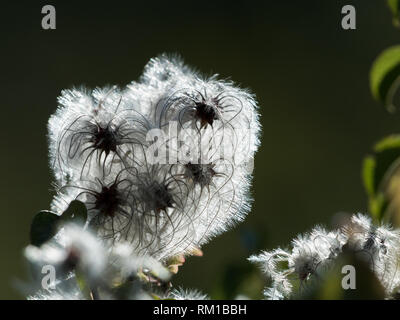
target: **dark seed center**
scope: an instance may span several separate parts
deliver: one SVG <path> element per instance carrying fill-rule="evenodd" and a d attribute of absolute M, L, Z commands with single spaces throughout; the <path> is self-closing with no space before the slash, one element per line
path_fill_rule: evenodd
<path fill-rule="evenodd" d="M 195 107 L 196 111 L 196 117 L 200 120 L 201 124 L 201 127 L 203 127 L 207 125 L 207 124 L 212 125 L 214 121 L 218 119 L 218 115 L 216 111 L 215 107 L 209 105 L 203 102 L 198 102 L 200 103 L 196 103 Z"/>
<path fill-rule="evenodd" d="M 203 186 L 208 185 L 210 184 L 212 179 L 215 175 L 216 173 L 214 169 L 214 164 L 195 164 L 189 163 L 185 165 L 186 169 L 186 172 L 187 176 L 191 178 L 194 182 Z"/>
<path fill-rule="evenodd" d="M 101 211 L 101 213 L 105 215 L 105 216 L 114 217 L 119 207 L 121 202 L 118 195 L 118 191 L 116 187 L 113 185 L 110 187 L 102 187 L 102 191 L 95 196 L 96 199 L 95 204 L 95 208 Z"/>
<path fill-rule="evenodd" d="M 168 208 L 172 208 L 174 203 L 173 198 L 169 191 L 167 186 L 165 184 L 161 184 L 157 182 L 153 182 L 149 187 L 144 196 L 146 202 L 151 209 L 157 212 L 164 211 Z"/>
<path fill-rule="evenodd" d="M 99 126 L 97 132 L 94 134 L 93 139 L 94 147 L 103 151 L 108 155 L 111 151 L 116 152 L 117 146 L 117 136 L 115 132 L 108 127 L 104 128 L 103 128 Z"/>

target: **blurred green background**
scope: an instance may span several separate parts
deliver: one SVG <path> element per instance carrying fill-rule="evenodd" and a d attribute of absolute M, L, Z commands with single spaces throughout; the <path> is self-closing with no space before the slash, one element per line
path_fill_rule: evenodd
<path fill-rule="evenodd" d="M 75 85 L 100 86 L 111 84 L 124 85 L 138 78 L 146 62 L 152 57 L 163 52 L 178 53 L 191 65 L 208 74 L 218 73 L 252 89 L 259 99 L 263 129 L 262 146 L 256 157 L 253 193 L 255 200 L 252 212 L 244 223 L 204 247 L 204 258 L 190 258 L 175 279 L 174 284 L 201 289 L 215 298 L 234 298 L 239 291 L 255 297 L 263 284 L 259 273 L 244 259 L 259 250 L 287 244 L 292 237 L 318 223 L 329 225 L 337 212 L 365 212 L 367 205 L 360 177 L 361 160 L 379 138 L 400 129 L 399 115 L 390 115 L 370 97 L 368 75 L 372 61 L 385 48 L 399 42 L 400 31 L 392 27 L 390 11 L 383 0 L 357 1 L 315 0 L 293 1 L 261 1 L 241 0 L 220 2 L 212 1 L 128 1 L 84 1 L 16 1 L 1 4 L 0 34 L 1 38 L 1 83 L 0 168 L 1 172 L 0 269 L 0 299 L 24 298 L 13 286 L 14 280 L 27 278 L 21 251 L 28 242 L 30 221 L 37 211 L 48 208 L 51 200 L 51 177 L 47 164 L 46 121 L 56 107 L 56 99 L 62 89 Z M 49 32 L 41 29 L 41 7 L 52 3 L 57 9 L 57 29 Z M 346 4 L 354 4 L 357 12 L 357 30 L 346 31 L 341 29 L 341 7 Z"/>

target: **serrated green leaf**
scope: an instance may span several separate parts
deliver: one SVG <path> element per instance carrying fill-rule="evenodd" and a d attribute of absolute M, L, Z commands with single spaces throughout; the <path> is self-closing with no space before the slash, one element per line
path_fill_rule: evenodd
<path fill-rule="evenodd" d="M 35 215 L 31 225 L 30 236 L 30 241 L 32 245 L 39 246 L 51 239 L 57 232 L 57 227 L 60 217 L 57 215 L 49 211 L 42 211 Z"/>
<path fill-rule="evenodd" d="M 397 89 L 398 85 L 398 81 L 400 74 L 400 45 L 396 45 L 387 49 L 378 56 L 374 62 L 370 74 L 370 85 L 373 96 L 379 101 L 383 103 L 389 110 L 394 110 L 393 101 L 393 97 L 394 93 Z"/>
<path fill-rule="evenodd" d="M 84 225 L 87 219 L 87 209 L 83 202 L 77 200 L 73 200 L 68 207 L 63 213 L 61 217 L 64 223 L 65 222 L 70 222 L 72 223 Z"/>

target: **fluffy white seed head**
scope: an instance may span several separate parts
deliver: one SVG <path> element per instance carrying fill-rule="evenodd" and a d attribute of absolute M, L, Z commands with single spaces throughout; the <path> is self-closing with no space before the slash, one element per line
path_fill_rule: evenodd
<path fill-rule="evenodd" d="M 53 267 L 57 275 L 63 278 L 67 277 L 74 269 L 78 269 L 86 274 L 89 280 L 96 279 L 104 270 L 106 263 L 106 259 L 104 250 L 101 244 L 95 236 L 88 232 L 83 231 L 80 227 L 73 225 L 66 225 L 57 235 L 55 241 L 48 242 L 39 248 L 31 245 L 25 249 L 25 256 L 33 267 L 40 275 L 43 266 L 49 266 Z"/>
<path fill-rule="evenodd" d="M 89 219 L 87 226 L 95 230 L 97 235 L 113 243 L 130 242 L 137 252 L 148 254 L 162 260 L 181 254 L 187 254 L 243 219 L 250 208 L 249 188 L 251 177 L 251 164 L 259 143 L 260 127 L 256 102 L 253 95 L 230 82 L 218 80 L 217 76 L 207 78 L 187 67 L 178 58 L 171 59 L 164 55 L 149 61 L 139 82 L 133 82 L 123 89 L 111 88 L 88 90 L 65 90 L 59 99 L 59 108 L 49 121 L 50 161 L 57 183 L 57 194 L 52 204 L 52 210 L 61 215 L 72 200 L 80 200 L 87 206 Z M 180 152 L 184 157 L 176 156 Z"/>
<path fill-rule="evenodd" d="M 386 225 L 375 226 L 367 216 L 357 214 L 352 216 L 350 223 L 339 229 L 329 232 L 318 226 L 305 235 L 299 235 L 292 241 L 291 248 L 287 250 L 278 249 L 270 251 L 265 251 L 258 255 L 251 256 L 249 260 L 257 264 L 271 281 L 271 286 L 264 291 L 266 299 L 282 299 L 291 297 L 293 293 L 293 280 L 299 280 L 303 283 L 312 277 L 318 279 L 318 274 L 332 266 L 335 260 L 342 251 L 344 247 L 365 260 L 373 271 L 385 290 L 388 298 L 397 294 L 400 283 L 400 254 L 399 249 L 400 241 L 399 230 L 394 230 Z"/>
<path fill-rule="evenodd" d="M 171 274 L 161 263 L 152 257 L 137 253 L 128 242 L 112 245 L 99 241 L 95 235 L 85 230 L 81 226 L 67 225 L 61 229 L 53 239 L 40 247 L 28 246 L 25 250 L 25 255 L 36 274 L 40 275 L 38 284 L 31 286 L 34 288 L 38 286 L 42 288 L 34 294 L 29 295 L 29 299 L 50 300 L 99 299 L 151 299 L 144 289 L 141 277 L 151 277 L 165 282 L 169 281 Z M 55 281 L 47 287 L 43 287 L 43 278 L 42 270 L 43 266 L 52 267 L 55 273 Z M 84 280 L 89 290 L 95 289 L 96 296 L 84 294 L 82 287 L 77 285 Z M 119 292 L 118 287 L 127 283 L 129 290 L 124 289 Z"/>

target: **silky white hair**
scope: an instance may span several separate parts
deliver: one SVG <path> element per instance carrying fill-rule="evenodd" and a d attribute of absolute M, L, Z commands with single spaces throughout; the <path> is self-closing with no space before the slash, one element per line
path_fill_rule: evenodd
<path fill-rule="evenodd" d="M 137 252 L 151 255 L 161 260 L 182 254 L 188 254 L 208 241 L 243 220 L 250 209 L 251 200 L 249 192 L 253 159 L 259 145 L 260 125 L 255 97 L 247 90 L 241 89 L 230 81 L 218 80 L 217 75 L 207 78 L 183 64 L 181 60 L 164 55 L 150 60 L 138 82 L 132 82 L 125 88 L 109 87 L 95 90 L 81 89 L 64 90 L 58 100 L 60 106 L 48 121 L 50 165 L 54 173 L 57 193 L 51 206 L 54 212 L 61 214 L 73 199 L 82 201 L 88 209 L 88 227 L 93 227 L 99 237 L 111 243 L 130 242 Z M 153 129 L 168 137 L 161 146 L 171 160 L 175 151 L 182 150 L 193 155 L 191 160 L 177 159 L 172 163 L 155 163 L 150 161 L 149 149 L 154 142 L 148 135 Z M 176 130 L 171 134 L 173 124 Z"/>
<path fill-rule="evenodd" d="M 352 215 L 350 222 L 337 230 L 328 231 L 318 225 L 308 233 L 296 237 L 291 243 L 291 248 L 285 249 L 280 248 L 270 251 L 263 251 L 259 254 L 251 256 L 248 260 L 258 265 L 271 282 L 271 286 L 265 289 L 264 293 L 265 299 L 287 299 L 297 293 L 294 289 L 294 280 L 303 283 L 310 278 L 318 279 L 318 275 L 328 268 L 332 267 L 333 263 L 346 246 L 346 250 L 362 256 L 384 288 L 387 299 L 397 295 L 400 284 L 400 230 L 395 230 L 387 225 L 375 226 L 369 217 L 361 214 Z"/>

